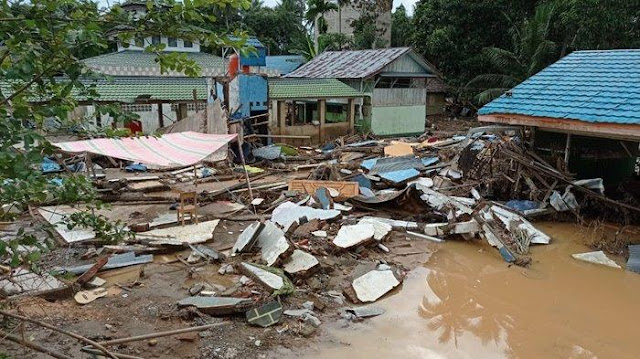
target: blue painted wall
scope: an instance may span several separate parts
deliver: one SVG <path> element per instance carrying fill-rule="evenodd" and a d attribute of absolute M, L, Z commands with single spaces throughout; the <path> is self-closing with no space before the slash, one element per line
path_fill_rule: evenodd
<path fill-rule="evenodd" d="M 238 74 L 239 88 L 239 102 L 242 106 L 239 111 L 242 115 L 242 117 L 249 117 L 251 111 L 267 111 L 268 107 L 267 98 L 267 93 L 268 83 L 266 77 L 254 74 Z"/>

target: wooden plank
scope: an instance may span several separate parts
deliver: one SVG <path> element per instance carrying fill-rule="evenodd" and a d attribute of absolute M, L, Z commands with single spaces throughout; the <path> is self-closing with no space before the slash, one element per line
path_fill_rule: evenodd
<path fill-rule="evenodd" d="M 331 188 L 337 190 L 342 198 L 350 198 L 359 195 L 359 186 L 357 182 L 329 181 L 301 180 L 291 180 L 289 184 L 288 190 L 302 192 L 310 194 L 314 194 L 318 188 Z"/>
<path fill-rule="evenodd" d="M 584 121 L 569 119 L 564 119 L 508 114 L 496 114 L 492 115 L 482 115 L 478 116 L 478 121 L 483 122 L 507 124 L 514 125 L 538 127 L 542 129 L 554 132 L 567 133 L 589 136 L 619 139 L 624 139 L 634 141 L 640 140 L 640 125 L 636 124 L 596 123 L 589 123 Z"/>

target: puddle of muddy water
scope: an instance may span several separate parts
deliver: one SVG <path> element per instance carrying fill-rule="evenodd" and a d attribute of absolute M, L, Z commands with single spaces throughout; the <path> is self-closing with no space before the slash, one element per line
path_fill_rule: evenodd
<path fill-rule="evenodd" d="M 376 303 L 387 310 L 386 314 L 346 328 L 329 325 L 329 339 L 321 341 L 316 351 L 305 351 L 304 357 L 317 358 L 594 358 L 637 358 L 640 354 L 638 347 L 637 330 L 640 319 L 637 311 L 640 300 L 640 275 L 616 269 L 580 262 L 571 258 L 571 254 L 590 250 L 581 243 L 586 232 L 571 224 L 544 223 L 535 225 L 553 237 L 552 244 L 532 248 L 533 264 L 530 269 L 506 265 L 494 249 L 480 245 L 451 241 L 444 244 L 425 267 L 411 272 L 398 293 Z"/>

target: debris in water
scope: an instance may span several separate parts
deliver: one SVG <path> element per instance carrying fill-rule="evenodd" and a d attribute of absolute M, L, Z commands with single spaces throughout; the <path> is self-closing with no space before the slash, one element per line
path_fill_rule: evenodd
<path fill-rule="evenodd" d="M 603 251 L 595 251 L 589 252 L 576 254 L 572 254 L 573 258 L 587 262 L 603 265 L 614 268 L 621 268 L 616 262 L 608 258 Z"/>

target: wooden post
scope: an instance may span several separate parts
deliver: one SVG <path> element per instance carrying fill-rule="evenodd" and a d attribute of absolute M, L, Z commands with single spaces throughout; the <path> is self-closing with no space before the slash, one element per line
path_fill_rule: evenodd
<path fill-rule="evenodd" d="M 195 89 L 193 89 L 193 97 L 195 109 L 196 114 L 197 113 L 199 112 L 198 107 L 198 103 L 197 90 Z"/>
<path fill-rule="evenodd" d="M 317 102 L 318 104 L 319 124 L 319 140 L 320 144 L 324 144 L 325 132 L 326 110 L 326 101 L 325 99 L 321 99 Z"/>
<path fill-rule="evenodd" d="M 278 99 L 276 109 L 277 115 L 277 119 L 279 134 L 281 134 L 285 133 L 286 121 L 286 114 L 287 114 L 285 101 L 279 100 Z"/>
<path fill-rule="evenodd" d="M 160 102 L 156 105 L 158 105 L 158 109 L 159 125 L 160 128 L 164 127 L 164 121 L 163 108 L 163 104 L 164 103 Z"/>
<path fill-rule="evenodd" d="M 179 121 L 187 117 L 188 117 L 188 108 L 186 103 L 181 103 L 177 104 L 176 112 L 177 116 L 177 121 Z"/>
<path fill-rule="evenodd" d="M 571 135 L 569 132 L 566 137 L 566 143 L 565 148 L 564 159 L 565 171 L 568 172 L 569 170 L 568 166 L 569 168 L 570 149 L 571 139 Z"/>
<path fill-rule="evenodd" d="M 351 135 L 355 132 L 355 101 L 352 97 L 348 99 L 347 108 L 347 119 L 349 123 L 349 129 Z"/>

